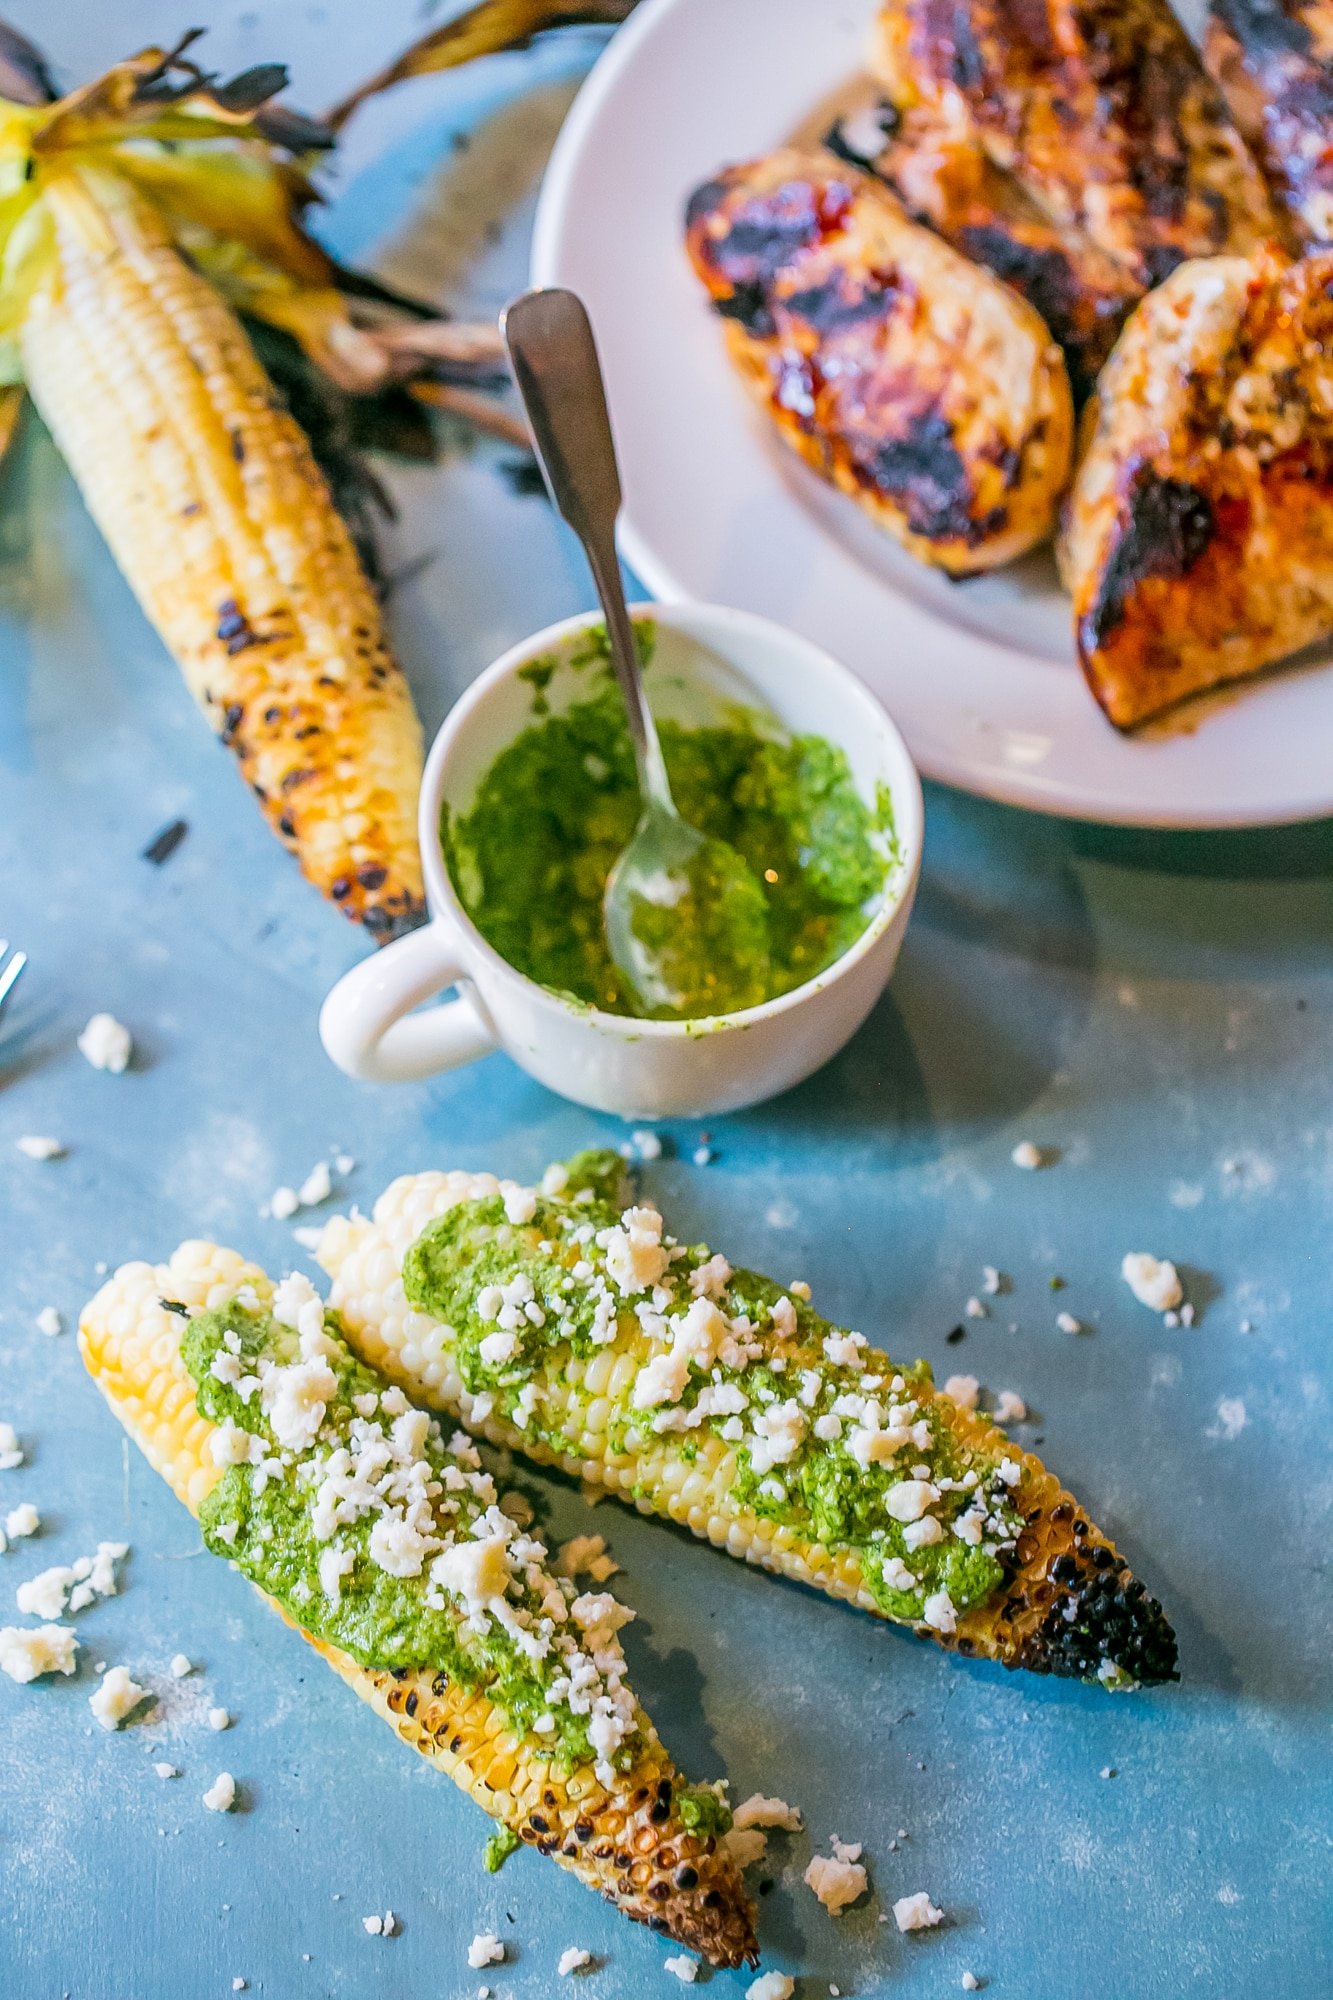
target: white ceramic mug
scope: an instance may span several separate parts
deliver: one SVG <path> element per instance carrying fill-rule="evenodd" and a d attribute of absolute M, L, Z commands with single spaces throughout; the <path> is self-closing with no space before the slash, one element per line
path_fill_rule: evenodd
<path fill-rule="evenodd" d="M 442 725 L 427 761 L 421 792 L 419 828 L 430 922 L 352 969 L 330 992 L 321 1011 L 320 1033 L 330 1057 L 353 1077 L 384 1082 L 409 1081 L 456 1068 L 500 1047 L 540 1082 L 587 1107 L 638 1117 L 709 1116 L 767 1098 L 804 1079 L 838 1051 L 866 1018 L 893 971 L 921 870 L 923 809 L 919 779 L 899 733 L 863 685 L 812 643 L 754 614 L 705 605 L 635 606 L 635 617 L 657 625 L 657 644 L 648 682 L 655 713 L 698 724 L 737 699 L 769 711 L 793 734 L 820 734 L 844 750 L 859 792 L 872 805 L 882 784 L 891 797 L 898 852 L 880 905 L 851 949 L 816 978 L 766 1004 L 704 1021 L 646 1020 L 603 1012 L 549 991 L 515 970 L 485 941 L 463 908 L 445 863 L 440 840 L 441 810 L 465 814 L 494 759 L 533 719 L 534 689 L 519 671 L 544 658 L 559 662 L 543 697 L 555 711 L 588 694 L 588 674 L 568 662 L 600 615 L 591 613 L 551 627 L 507 652 L 466 691 Z M 459 997 L 420 1012 L 421 1004 L 453 986 Z"/>

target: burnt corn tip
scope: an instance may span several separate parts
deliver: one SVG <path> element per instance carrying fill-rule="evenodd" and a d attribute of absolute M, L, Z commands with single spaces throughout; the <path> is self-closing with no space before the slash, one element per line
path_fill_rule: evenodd
<path fill-rule="evenodd" d="M 1161 1605 L 1126 1568 L 1115 1563 L 1104 1567 L 1064 1555 L 1052 1566 L 1051 1577 L 1061 1588 L 1044 1619 L 1027 1643 L 1017 1664 L 1036 1672 L 1119 1686 L 1156 1686 L 1179 1680 L 1177 1639 Z"/>

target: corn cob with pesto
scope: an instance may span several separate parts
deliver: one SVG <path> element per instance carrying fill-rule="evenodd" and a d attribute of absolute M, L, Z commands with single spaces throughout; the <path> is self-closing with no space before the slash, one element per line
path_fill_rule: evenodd
<path fill-rule="evenodd" d="M 331 1300 L 354 1347 L 385 1374 L 481 1435 L 681 1524 L 735 1555 L 815 1586 L 966 1654 L 1118 1688 L 1177 1678 L 1176 1640 L 1164 1615 L 1108 1539 L 1035 1456 L 1016 1447 L 988 1420 L 935 1391 L 925 1363 L 905 1368 L 812 1311 L 802 1287 L 782 1287 L 667 1235 L 654 1208 L 626 1207 L 616 1155 L 587 1155 L 549 1172 L 536 1192 L 483 1174 L 424 1173 L 395 1180 L 367 1217 L 332 1219 L 316 1254 L 332 1280 Z"/>
<path fill-rule="evenodd" d="M 627 1616 L 608 1594 L 581 1595 L 547 1569 L 545 1547 L 503 1506 L 467 1435 L 445 1436 L 431 1417 L 355 1358 L 306 1279 L 294 1276 L 276 1286 L 234 1252 L 199 1241 L 182 1245 L 166 1265 L 126 1264 L 102 1288 L 81 1315 L 80 1346 L 87 1368 L 123 1425 L 200 1523 L 206 1544 L 240 1568 L 364 1700 L 516 1837 L 550 1856 L 633 1918 L 729 1967 L 755 1958 L 753 1911 L 724 1838 L 729 1817 L 716 1789 L 685 1787 L 628 1684 L 617 1630 Z"/>

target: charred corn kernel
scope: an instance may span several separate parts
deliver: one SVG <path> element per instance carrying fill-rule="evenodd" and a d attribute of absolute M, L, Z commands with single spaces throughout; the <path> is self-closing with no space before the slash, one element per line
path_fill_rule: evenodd
<path fill-rule="evenodd" d="M 653 1406 L 636 1416 L 634 1388 L 649 1361 L 662 1368 L 668 1350 L 665 1326 L 651 1337 L 624 1296 L 608 1343 L 584 1359 L 567 1340 L 541 1344 L 521 1361 L 522 1396 L 532 1395 L 540 1423 L 513 1421 L 497 1395 L 469 1393 L 456 1366 L 458 1334 L 441 1322 L 442 1363 L 427 1373 L 416 1370 L 400 1332 L 405 1312 L 404 1263 L 423 1231 L 459 1204 L 518 1191 L 488 1175 L 432 1174 L 399 1178 L 379 1198 L 372 1217 L 336 1218 L 327 1226 L 317 1255 L 333 1281 L 331 1299 L 353 1344 L 379 1369 L 493 1441 L 629 1499 L 643 1512 L 664 1515 L 744 1560 L 804 1581 L 881 1616 L 905 1616 L 883 1596 L 912 1586 L 892 1583 L 881 1540 L 882 1578 L 863 1569 L 864 1545 L 820 1542 L 806 1528 L 756 1510 L 738 1490 L 753 1440 L 724 1439 L 711 1424 L 653 1430 Z M 981 1413 L 966 1411 L 914 1375 L 909 1392 L 888 1357 L 863 1344 L 854 1348 L 853 1379 L 873 1383 L 887 1402 L 906 1397 L 960 1465 L 983 1468 L 953 1482 L 954 1493 L 977 1490 L 992 1540 L 994 1587 L 957 1605 L 922 1582 L 923 1608 L 903 1620 L 948 1647 L 1038 1671 L 1095 1679 L 1111 1687 L 1176 1678 L 1176 1641 L 1164 1615 L 1106 1537 L 1034 1455 L 1021 1451 Z M 762 1370 L 778 1363 L 765 1391 L 768 1403 L 796 1393 L 808 1357 L 774 1322 L 746 1332 Z M 902 1434 L 903 1477 L 927 1447 Z M 506 1236 L 520 1271 L 523 1231 Z M 558 1315 L 562 1280 L 554 1281 L 546 1309 Z M 957 1539 L 982 1540 L 981 1514 Z M 482 1320 L 478 1300 L 460 1295 L 460 1307 Z M 650 1310 L 651 1277 L 639 1289 L 642 1310 Z M 500 1239 L 479 1221 L 477 1238 L 487 1245 Z M 938 1544 L 947 1532 L 934 1519 L 924 1524 Z M 795 1307 L 784 1300 L 787 1323 L 794 1328 Z"/>
<path fill-rule="evenodd" d="M 565 1776 L 538 1738 L 521 1735 L 488 1697 L 427 1670 L 369 1671 L 334 1647 L 307 1634 L 310 1643 L 357 1694 L 389 1722 L 401 1738 L 457 1782 L 490 1815 L 618 1905 L 626 1915 L 692 1947 L 717 1965 L 734 1966 L 755 1957 L 753 1913 L 734 1861 L 714 1835 L 695 1832 L 683 1821 L 676 1795 L 681 1780 L 645 1713 L 635 1711 L 642 1748 L 632 1769 L 607 1786 L 585 1765 Z M 223 1472 L 208 1449 L 215 1426 L 198 1412 L 194 1384 L 180 1356 L 181 1315 L 172 1305 L 194 1310 L 219 1308 L 247 1283 L 262 1302 L 273 1292 L 265 1275 L 234 1252 L 203 1242 L 184 1243 L 166 1265 L 126 1264 L 109 1279 L 80 1316 L 80 1347 L 86 1366 L 118 1418 L 149 1460 L 194 1513 Z"/>
<path fill-rule="evenodd" d="M 415 825 L 422 738 L 405 679 L 388 649 L 378 605 L 304 435 L 282 407 L 234 313 L 176 249 L 157 211 L 120 174 L 74 162 L 46 170 L 41 198 L 53 248 L 18 329 L 26 382 L 118 563 L 215 730 L 235 755 L 271 824 L 318 887 L 381 939 L 417 921 L 423 908 Z"/>

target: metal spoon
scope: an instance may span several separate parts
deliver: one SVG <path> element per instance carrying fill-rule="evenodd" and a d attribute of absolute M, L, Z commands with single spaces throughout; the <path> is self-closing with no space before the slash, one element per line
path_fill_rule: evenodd
<path fill-rule="evenodd" d="M 501 326 L 511 366 L 531 427 L 538 460 L 553 502 L 585 547 L 606 622 L 611 658 L 627 709 L 643 807 L 636 832 L 609 875 L 604 896 L 604 924 L 611 957 L 646 1013 L 694 1016 L 734 1011 L 765 999 L 770 968 L 767 905 L 759 881 L 733 846 L 703 834 L 682 819 L 674 804 L 657 733 L 646 697 L 635 636 L 624 595 L 614 539 L 621 489 L 602 376 L 589 318 L 579 298 L 568 290 L 548 289 L 523 294 L 504 313 Z"/>

